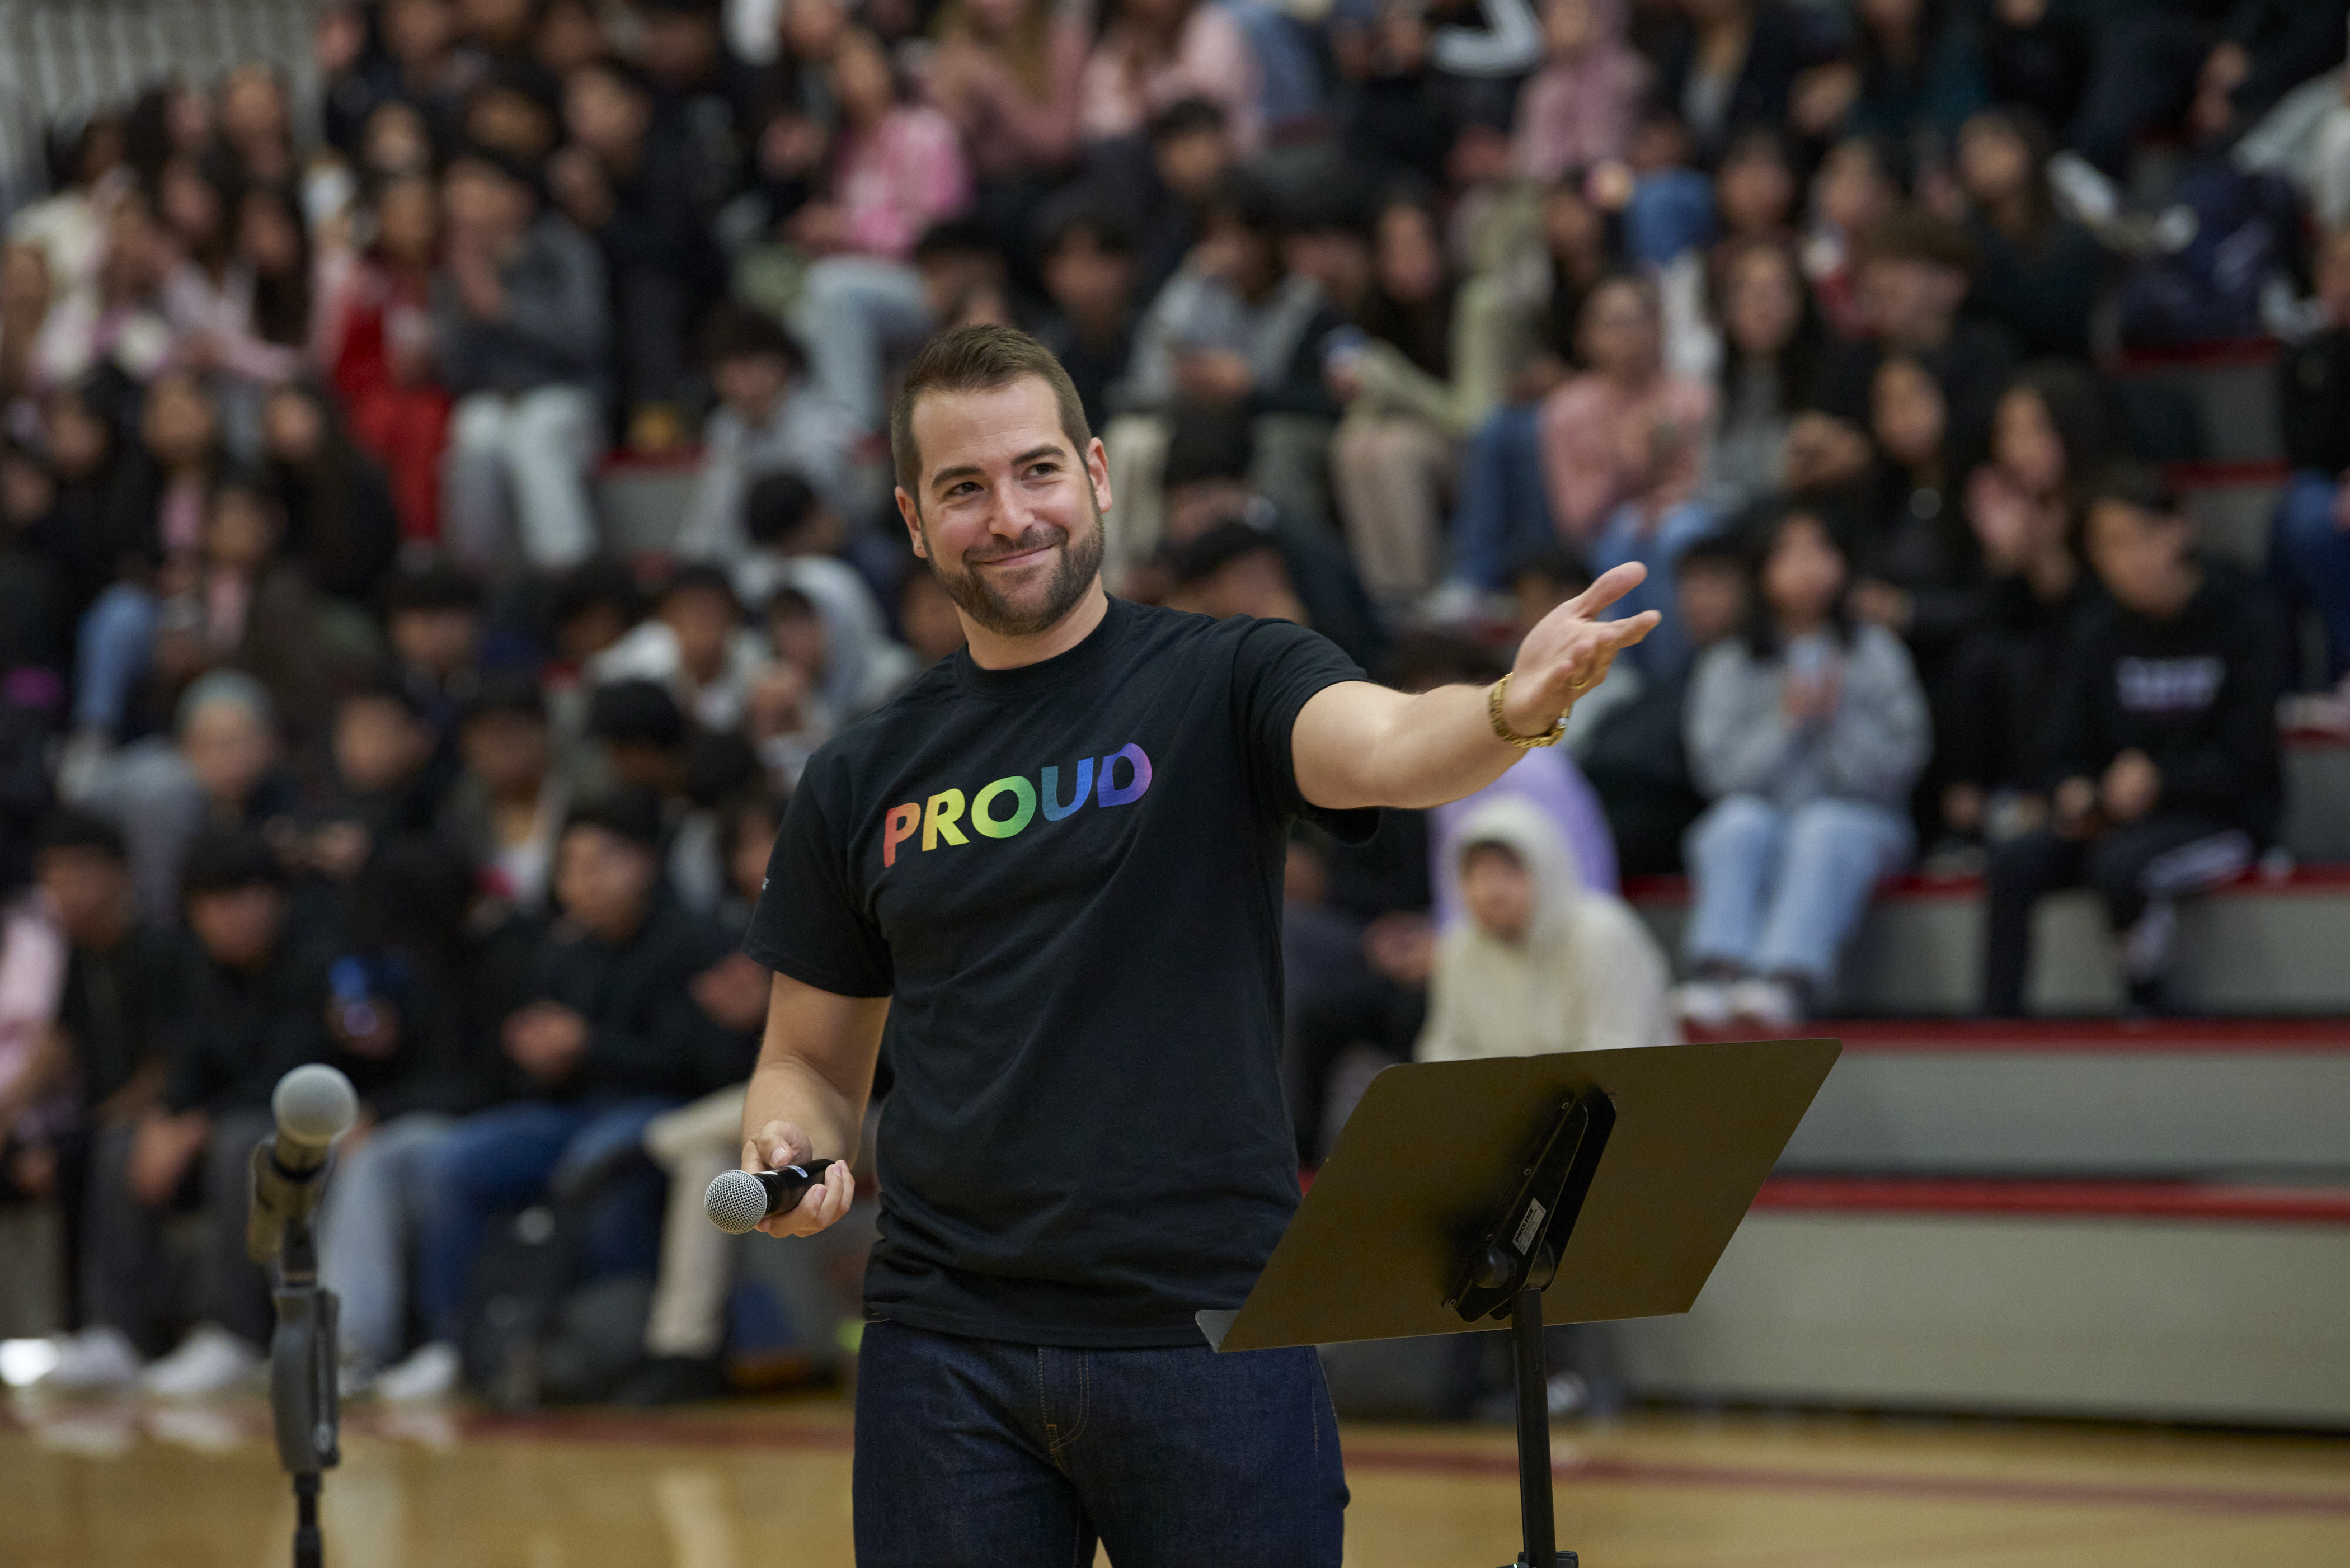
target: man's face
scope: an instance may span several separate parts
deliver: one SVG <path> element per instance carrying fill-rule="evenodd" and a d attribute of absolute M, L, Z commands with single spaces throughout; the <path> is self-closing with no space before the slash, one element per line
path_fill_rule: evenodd
<path fill-rule="evenodd" d="M 1040 377 L 1024 377 L 995 389 L 925 396 L 913 410 L 912 431 L 920 462 L 920 497 L 899 487 L 896 498 L 916 554 L 925 558 L 967 619 L 1000 636 L 1034 636 L 1057 624 L 1096 585 L 1104 551 L 1104 512 L 1113 504 L 1105 452 L 1097 439 L 1079 455 L 1062 428 L 1053 390 Z"/>
<path fill-rule="evenodd" d="M 609 940 L 625 940 L 641 922 L 659 868 L 654 854 L 644 846 L 599 827 L 581 826 L 571 828 L 561 840 L 555 877 L 556 895 L 567 914 L 597 936 Z"/>
<path fill-rule="evenodd" d="M 252 972 L 265 966 L 275 948 L 284 920 L 286 898 L 282 890 L 265 883 L 192 895 L 186 905 L 190 925 L 209 958 L 224 968 Z"/>
<path fill-rule="evenodd" d="M 39 858 L 36 878 L 57 911 L 68 940 L 79 947 L 92 947 L 106 943 L 127 923 L 131 888 L 127 866 L 116 857 L 96 849 L 70 847 L 47 850 Z"/>

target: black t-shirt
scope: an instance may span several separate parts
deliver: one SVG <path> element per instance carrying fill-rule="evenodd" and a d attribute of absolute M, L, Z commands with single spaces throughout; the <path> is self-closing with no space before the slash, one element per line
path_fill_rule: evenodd
<path fill-rule="evenodd" d="M 1286 622 L 1207 618 L 1113 600 L 1102 625 L 1071 651 L 1024 669 L 985 670 L 959 652 L 816 753 L 788 811 L 744 948 L 763 964 L 834 994 L 893 998 L 884 1048 L 896 1078 L 879 1123 L 882 1220 L 865 1288 L 873 1314 L 937 1332 L 1070 1347 L 1199 1345 L 1193 1312 L 1241 1303 L 1298 1200 L 1295 1155 L 1275 1067 L 1282 986 L 1278 935 L 1285 833 L 1302 814 L 1352 839 L 1376 828 L 1377 813 L 1317 813 L 1297 791 L 1290 745 L 1296 714 L 1315 692 L 1363 672 L 1326 639 Z"/>

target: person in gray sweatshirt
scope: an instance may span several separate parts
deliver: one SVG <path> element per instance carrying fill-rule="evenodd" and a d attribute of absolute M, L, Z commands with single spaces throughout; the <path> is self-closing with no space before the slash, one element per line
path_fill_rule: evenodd
<path fill-rule="evenodd" d="M 449 234 L 445 264 L 434 285 L 434 334 L 442 379 L 455 396 L 444 482 L 444 521 L 450 547 L 471 566 L 491 568 L 508 565 L 515 535 L 525 561 L 537 570 L 565 570 L 595 553 L 597 544 L 588 473 L 604 446 L 603 411 L 609 324 L 604 268 L 596 246 L 558 213 L 542 211 L 531 175 L 494 151 L 469 148 L 453 159 L 444 181 Z"/>
<path fill-rule="evenodd" d="M 1903 866 L 1915 847 L 1907 799 L 1927 759 L 1930 730 L 1925 697 L 1903 644 L 1884 628 L 1850 622 L 1842 608 L 1850 576 L 1850 549 L 1832 518 L 1818 509 L 1776 502 L 1746 520 L 1752 587 L 1748 630 L 1707 650 L 1694 672 L 1684 729 L 1693 780 L 1711 804 L 1688 832 L 1684 847 L 1694 901 L 1686 950 L 1694 975 L 1674 999 L 1684 1022 L 1701 1029 L 1741 1019 L 1782 1027 L 1801 1019 L 1834 977 L 1838 956 L 1880 878 Z"/>

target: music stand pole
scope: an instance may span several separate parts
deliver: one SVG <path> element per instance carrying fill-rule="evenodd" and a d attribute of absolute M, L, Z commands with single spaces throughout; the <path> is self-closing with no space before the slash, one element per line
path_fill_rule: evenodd
<path fill-rule="evenodd" d="M 1529 1286 L 1515 1296 L 1510 1329 L 1516 1380 L 1516 1417 L 1523 1552 L 1519 1563 L 1537 1568 L 1575 1568 L 1574 1554 L 1556 1552 L 1547 1376 L 1542 1290 Z"/>

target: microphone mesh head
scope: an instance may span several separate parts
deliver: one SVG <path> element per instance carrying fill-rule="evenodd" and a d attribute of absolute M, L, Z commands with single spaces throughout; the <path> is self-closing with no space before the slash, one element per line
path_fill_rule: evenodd
<path fill-rule="evenodd" d="M 768 1205 L 765 1187 L 750 1172 L 736 1170 L 723 1172 L 712 1181 L 705 1194 L 705 1211 L 712 1221 L 723 1231 L 734 1235 L 752 1231 L 765 1216 Z"/>
<path fill-rule="evenodd" d="M 296 1068 L 281 1078 L 273 1094 L 272 1108 L 279 1128 L 297 1140 L 323 1145 L 330 1142 L 355 1123 L 359 1108 L 355 1089 L 346 1075 L 331 1066 L 315 1064 Z"/>

